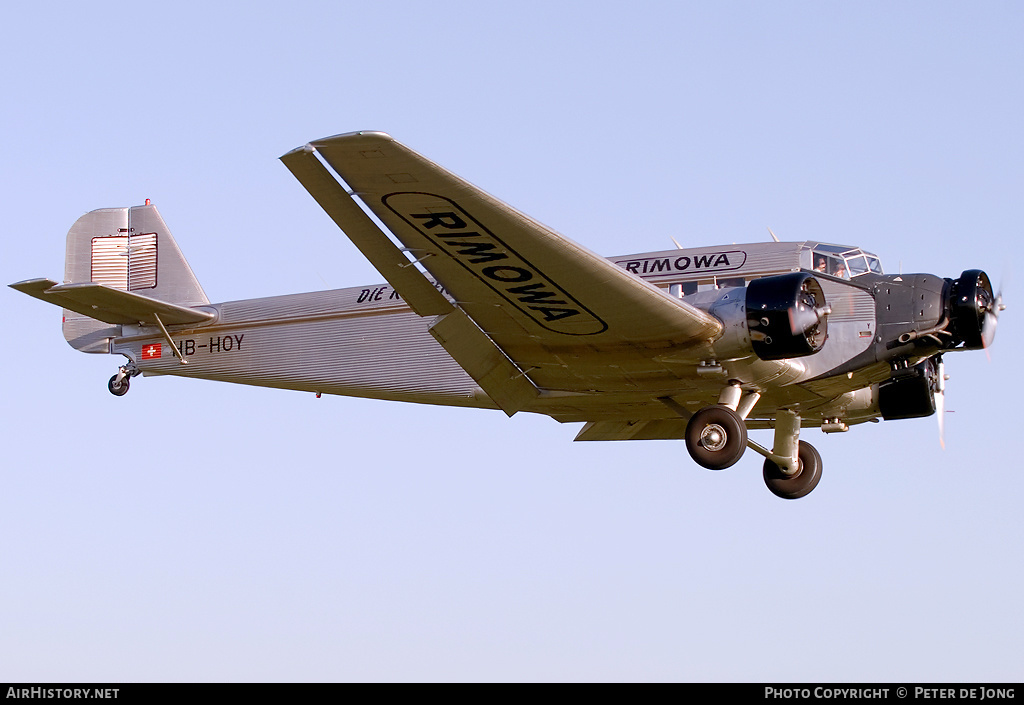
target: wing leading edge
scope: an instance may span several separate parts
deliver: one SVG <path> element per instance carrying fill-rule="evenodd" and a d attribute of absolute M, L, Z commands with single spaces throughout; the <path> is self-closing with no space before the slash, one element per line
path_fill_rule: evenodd
<path fill-rule="evenodd" d="M 677 299 L 521 213 L 381 133 L 361 131 L 318 140 L 281 157 L 287 167 L 417 313 L 438 316 L 430 332 L 508 414 L 525 407 L 546 389 L 579 394 L 635 387 L 641 377 L 644 387 L 671 388 L 678 379 L 678 368 L 663 361 L 666 354 L 681 360 L 689 349 L 700 360 L 699 350 L 722 333 L 718 319 Z M 404 247 L 399 248 L 352 200 L 355 194 Z M 454 303 L 439 295 L 421 267 L 454 298 Z M 352 190 L 339 183 L 313 154 L 313 149 Z"/>

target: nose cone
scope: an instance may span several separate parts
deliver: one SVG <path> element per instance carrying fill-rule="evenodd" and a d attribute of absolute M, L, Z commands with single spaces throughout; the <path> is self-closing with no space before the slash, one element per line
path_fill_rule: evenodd
<path fill-rule="evenodd" d="M 1002 307 L 1001 298 L 994 293 L 989 277 L 983 270 L 966 270 L 953 284 L 950 290 L 949 306 L 956 336 L 962 340 L 966 349 L 980 349 L 988 347 L 994 340 L 998 319 L 998 313 Z"/>

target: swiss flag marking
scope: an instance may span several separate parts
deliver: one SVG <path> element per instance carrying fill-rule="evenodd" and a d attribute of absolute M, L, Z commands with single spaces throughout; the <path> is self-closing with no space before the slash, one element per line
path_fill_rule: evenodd
<path fill-rule="evenodd" d="M 143 346 L 142 351 L 142 358 L 143 360 L 160 358 L 162 353 L 161 344 L 156 343 Z"/>

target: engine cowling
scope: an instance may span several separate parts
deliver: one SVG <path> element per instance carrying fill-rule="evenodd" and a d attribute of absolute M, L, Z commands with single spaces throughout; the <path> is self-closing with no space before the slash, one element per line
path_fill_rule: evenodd
<path fill-rule="evenodd" d="M 927 417 L 937 413 L 936 393 L 941 387 L 940 378 L 942 374 L 939 362 L 928 358 L 915 366 L 894 374 L 891 378 L 878 385 L 878 406 L 884 420 L 890 420 Z"/>
<path fill-rule="evenodd" d="M 746 309 L 747 327 L 753 352 L 762 360 L 776 360 L 811 355 L 821 350 L 827 338 L 827 317 L 830 312 L 821 285 L 814 276 L 803 271 L 755 279 L 746 288 Z"/>
<path fill-rule="evenodd" d="M 963 341 L 965 349 L 980 349 L 990 346 L 994 339 L 1000 302 L 994 292 L 988 276 L 981 270 L 967 270 L 950 286 L 949 303 L 950 314 L 953 325 L 953 331 L 957 339 Z"/>

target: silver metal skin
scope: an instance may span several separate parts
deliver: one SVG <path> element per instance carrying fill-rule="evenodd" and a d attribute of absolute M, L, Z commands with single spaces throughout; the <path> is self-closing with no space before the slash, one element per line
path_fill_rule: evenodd
<path fill-rule="evenodd" d="M 799 471 L 798 447 L 801 424 L 801 419 L 796 413 L 790 410 L 781 409 L 777 411 L 774 442 L 773 450 L 769 450 L 749 439 L 747 441 L 748 447 L 776 464 L 785 475 L 793 475 Z"/>
<path fill-rule="evenodd" d="M 743 395 L 743 390 L 737 382 L 736 384 L 730 384 L 723 388 L 719 396 L 718 403 L 731 409 L 736 411 Z"/>
<path fill-rule="evenodd" d="M 761 398 L 761 393 L 756 391 L 750 391 L 744 393 L 737 406 L 736 410 L 739 416 L 745 420 Z"/>
<path fill-rule="evenodd" d="M 929 398 L 905 404 L 894 395 L 914 387 L 916 366 L 938 356 L 940 380 L 925 392 L 941 408 L 944 385 L 940 355 L 968 340 L 990 345 L 1001 304 L 981 270 L 969 270 L 957 283 L 930 275 L 884 276 L 876 257 L 857 248 L 818 242 L 768 242 L 668 250 L 604 258 L 549 229 L 385 135 L 364 131 L 324 138 L 283 155 L 282 162 L 381 274 L 386 283 L 211 304 L 155 206 L 103 209 L 84 214 L 68 232 L 64 283 L 38 278 L 10 285 L 19 291 L 64 308 L 64 336 L 77 351 L 122 355 L 128 360 L 109 381 L 110 392 L 124 395 L 133 376 L 175 375 L 324 394 L 545 414 L 563 423 L 584 422 L 575 440 L 632 440 L 684 438 L 690 417 L 712 406 L 725 408 L 694 437 L 706 454 L 742 452 L 745 429 L 775 429 L 772 451 L 746 438 L 745 445 L 795 479 L 800 467 L 800 428 L 819 427 L 830 434 L 879 417 L 881 391 L 898 419 L 921 413 Z M 814 339 L 814 347 L 790 358 L 756 353 L 780 332 Z M 774 282 L 803 282 L 805 298 L 788 307 L 773 300 Z M 802 497 L 811 486 L 771 491 Z M 721 421 L 733 429 L 731 450 Z M 954 291 L 974 292 L 950 303 Z"/>

